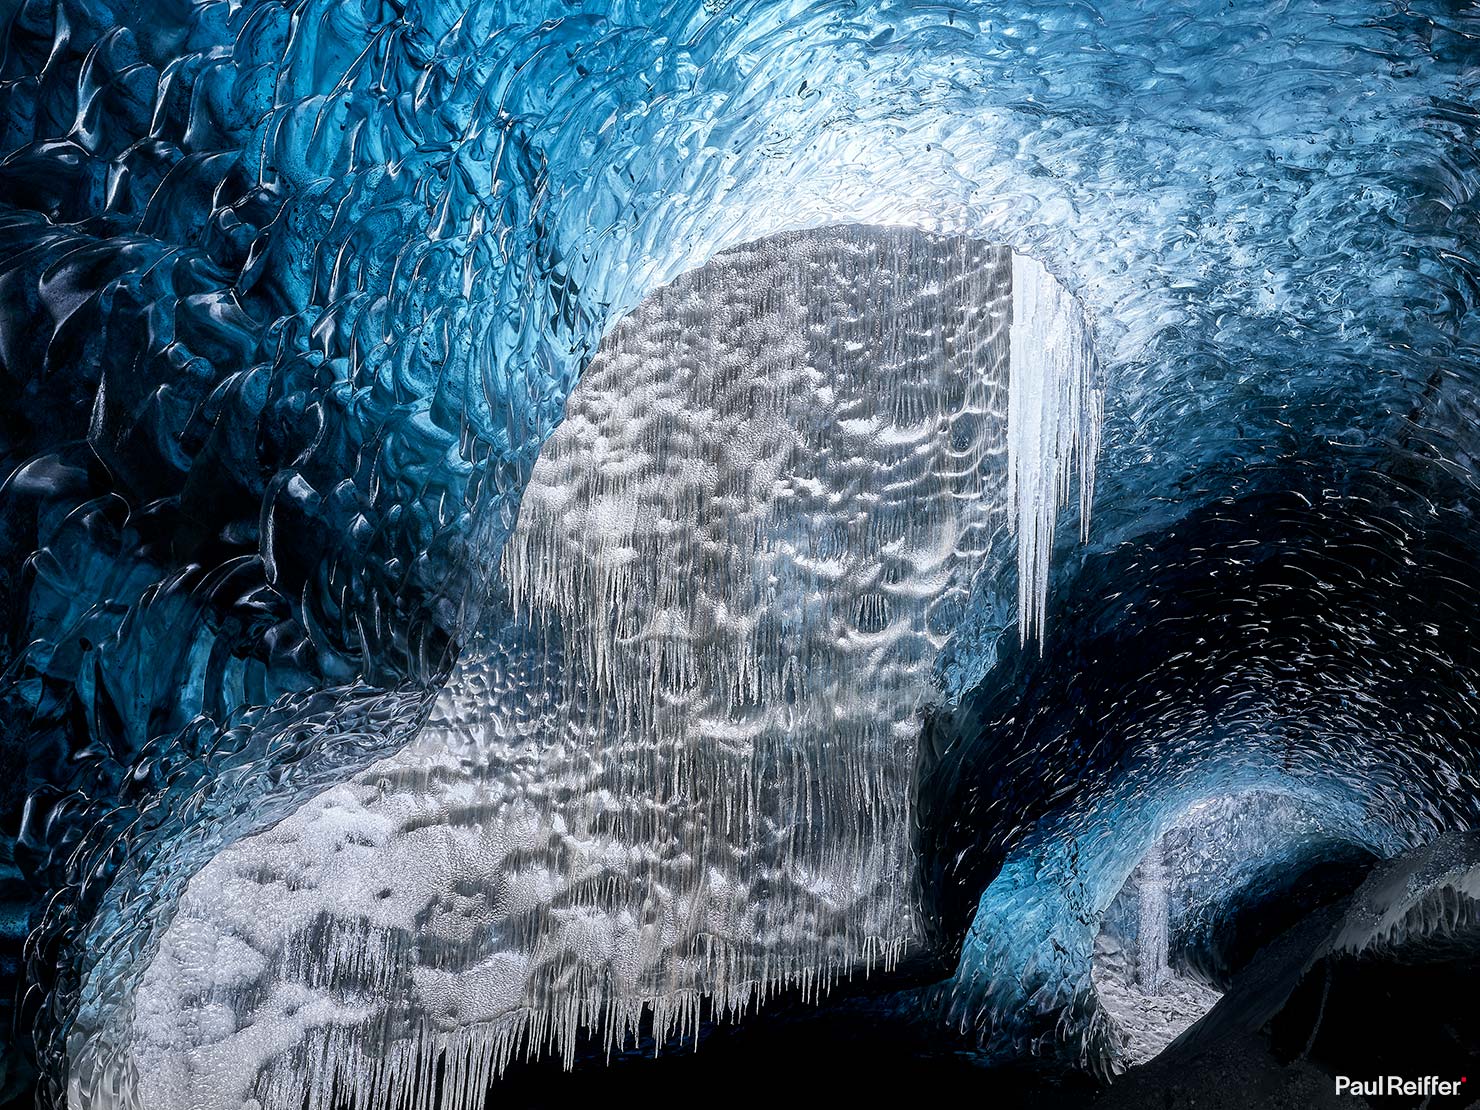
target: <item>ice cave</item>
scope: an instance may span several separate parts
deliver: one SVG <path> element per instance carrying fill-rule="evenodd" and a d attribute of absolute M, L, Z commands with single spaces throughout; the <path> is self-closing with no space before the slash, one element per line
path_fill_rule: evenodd
<path fill-rule="evenodd" d="M 0 0 L 0 1110 L 484 1110 L 489 1107 L 972 1104 L 1052 1110 L 1480 1107 L 1480 548 L 1480 2 L 1439 0 Z"/>

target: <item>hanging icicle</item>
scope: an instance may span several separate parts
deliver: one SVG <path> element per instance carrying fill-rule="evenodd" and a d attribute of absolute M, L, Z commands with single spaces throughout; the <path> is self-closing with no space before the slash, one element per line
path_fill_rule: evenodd
<path fill-rule="evenodd" d="M 1037 632 L 1041 651 L 1055 531 L 1059 509 L 1068 501 L 1075 462 L 1079 477 L 1081 537 L 1087 539 L 1105 399 L 1094 383 L 1095 356 L 1081 307 L 1037 259 L 1014 253 L 1012 263 L 1012 311 L 1009 406 L 1010 511 L 1017 524 L 1019 632 L 1024 643 Z"/>

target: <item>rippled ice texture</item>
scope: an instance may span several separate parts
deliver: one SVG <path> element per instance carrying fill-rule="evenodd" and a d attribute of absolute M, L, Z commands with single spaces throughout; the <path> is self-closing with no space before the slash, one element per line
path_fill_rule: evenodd
<path fill-rule="evenodd" d="M 969 240 L 853 227 L 774 238 L 730 251 L 650 297 L 607 338 L 535 468 L 503 565 L 516 615 L 445 690 L 434 719 L 412 746 L 317 799 L 274 829 L 223 851 L 192 882 L 137 992 L 121 1070 L 138 1106 L 230 1108 L 253 1096 L 269 1107 L 329 1106 L 336 1077 L 366 1106 L 432 1091 L 438 1050 L 450 1048 L 449 1106 L 480 1105 L 487 1079 L 524 1045 L 572 1052 L 579 1024 L 621 1041 L 650 1006 L 658 1040 L 695 1028 L 701 997 L 731 1014 L 785 985 L 811 993 L 919 947 L 909 805 L 919 726 L 939 651 L 966 610 L 972 577 L 992 558 L 1014 557 L 1013 530 L 1039 531 L 1025 546 L 1045 553 L 1076 443 L 1095 439 L 1089 352 L 1076 309 L 1038 265 Z"/>
<path fill-rule="evenodd" d="M 1477 819 L 1472 596 L 1477 219 L 1475 12 L 1448 0 L 1214 3 L 609 3 L 599 11 L 491 1 L 29 2 L 6 8 L 0 274 L 8 306 L 0 352 L 12 406 L 4 429 L 5 685 L 4 959 L 32 929 L 26 1014 L 56 1097 L 65 1083 L 68 1029 L 121 1002 L 188 879 L 219 850 L 410 740 L 472 630 L 537 455 L 602 334 L 646 293 L 729 247 L 779 231 L 856 220 L 960 232 L 1042 259 L 1089 310 L 1104 365 L 1107 403 L 1093 534 L 1080 576 L 1051 593 L 1047 624 L 1083 648 L 1015 687 L 1035 713 L 1012 714 L 1023 759 L 963 786 L 964 836 L 996 848 L 1100 789 L 1077 861 L 1052 853 L 1007 875 L 1035 909 L 986 962 L 988 979 L 1078 926 L 1074 868 L 1109 898 L 1176 794 L 1235 789 L 1279 760 L 1318 803 L 1345 806 L 1405 844 Z M 990 635 L 946 650 L 963 684 L 1000 682 Z M 1265 590 L 1241 545 L 1259 541 L 1292 579 Z M 1046 705 L 1093 706 L 1093 729 L 1037 712 Z M 973 595 L 994 631 L 994 594 Z"/>

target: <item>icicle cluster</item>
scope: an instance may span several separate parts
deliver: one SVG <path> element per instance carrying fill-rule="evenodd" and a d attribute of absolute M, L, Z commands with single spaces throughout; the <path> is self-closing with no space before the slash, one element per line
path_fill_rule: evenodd
<path fill-rule="evenodd" d="M 1073 331 L 1063 296 L 1035 287 L 1028 302 L 1057 314 L 1045 328 L 1017 320 L 1010 250 L 910 231 L 848 227 L 774 238 L 728 252 L 652 296 L 606 338 L 535 469 L 502 564 L 515 614 L 454 678 L 421 739 L 270 831 L 226 851 L 195 879 L 137 995 L 132 1064 L 147 1106 L 226 1110 L 252 1098 L 264 1110 L 481 1106 L 488 1081 L 516 1057 L 554 1051 L 570 1062 L 586 1036 L 610 1052 L 642 1029 L 658 1046 L 694 1036 L 702 1016 L 731 1017 L 784 988 L 815 998 L 839 979 L 891 966 L 923 936 L 914 911 L 910 805 L 920 716 L 938 651 L 966 609 L 972 577 L 991 557 L 1010 558 L 1009 470 L 1026 501 L 1059 482 L 1060 460 L 1091 441 L 1061 415 L 1090 396 L 1064 392 L 1079 367 L 1060 350 Z M 1024 392 L 1037 429 L 1030 456 L 1009 462 L 1009 361 Z M 1008 328 L 1058 345 L 1053 355 L 1009 357 Z"/>
<path fill-rule="evenodd" d="M 1041 635 L 1046 621 L 1048 586 L 1056 522 L 1060 507 L 1067 503 L 1077 460 L 1080 495 L 1081 537 L 1087 539 L 1104 408 L 1103 392 L 1095 384 L 1095 360 L 1091 338 L 1080 306 L 1037 259 L 1014 253 L 1012 264 L 1011 388 L 1009 409 L 1010 501 L 1018 538 L 1018 608 L 1020 632 L 1024 643 L 1037 631 Z"/>

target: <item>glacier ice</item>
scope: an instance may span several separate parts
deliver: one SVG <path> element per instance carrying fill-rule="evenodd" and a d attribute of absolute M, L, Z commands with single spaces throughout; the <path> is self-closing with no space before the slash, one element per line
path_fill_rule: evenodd
<path fill-rule="evenodd" d="M 1480 920 L 1475 911 L 1480 898 L 1480 840 L 1471 832 L 1453 831 L 1416 850 L 1379 865 L 1357 891 L 1342 923 L 1327 943 L 1328 952 L 1360 954 L 1396 948 L 1413 939 L 1426 939 L 1473 927 Z"/>
<path fill-rule="evenodd" d="M 222 852 L 193 879 L 137 988 L 105 1037 L 82 1025 L 77 1051 L 120 1042 L 120 1058 L 73 1069 L 152 1107 L 268 1107 L 328 1106 L 348 1091 L 357 1107 L 429 1097 L 439 1058 L 449 1060 L 443 1105 L 480 1105 L 486 1085 L 516 1054 L 573 1053 L 578 1029 L 600 1029 L 609 1051 L 651 1021 L 656 1043 L 694 1035 L 701 1011 L 734 1016 L 782 988 L 813 995 L 921 947 L 911 849 L 911 783 L 921 711 L 936 696 L 932 666 L 966 608 L 972 578 L 992 559 L 1051 542 L 1051 514 L 1027 496 L 1015 521 L 1009 473 L 1058 502 L 1061 460 L 1092 439 L 1098 408 L 1081 411 L 1093 360 L 1081 323 L 1042 267 L 971 239 L 851 226 L 775 237 L 733 249 L 650 296 L 609 334 L 534 468 L 503 561 L 510 618 L 453 677 L 418 740 L 275 826 Z M 1069 414 L 1028 436 L 1014 433 L 1011 397 L 1020 389 Z M 1040 360 L 1009 354 L 1015 344 L 1069 333 L 1078 346 Z M 1024 317 L 1048 304 L 1055 317 L 1039 328 Z M 93 1094 L 78 1084 L 69 1097 L 81 1107 Z M 1038 539 L 1003 542 L 1029 528 Z"/>
<path fill-rule="evenodd" d="M 889 225 L 1013 248 L 1015 332 L 1044 340 L 1008 353 L 1037 367 L 1007 403 L 1001 497 L 989 555 L 926 614 L 929 638 L 950 627 L 917 741 L 921 906 L 948 962 L 977 907 L 1003 937 L 971 936 L 946 1012 L 1010 1056 L 1049 1025 L 1078 1038 L 1095 917 L 1178 806 L 1263 784 L 1304 791 L 1326 830 L 1280 825 L 1289 850 L 1397 852 L 1480 822 L 1480 669 L 1473 650 L 1477 306 L 1475 12 L 1441 0 L 1177 5 L 1154 13 L 1134 0 L 869 4 L 617 0 L 598 9 L 501 0 L 27 0 L 0 6 L 0 369 L 7 403 L 0 433 L 0 747 L 0 966 L 21 990 L 0 1099 L 25 1086 L 33 1059 L 52 1103 L 72 1084 L 107 1098 L 109 1041 L 68 1054 L 133 995 L 194 874 L 451 720 L 444 683 L 494 687 L 533 714 L 585 656 L 616 658 L 555 597 L 509 625 L 497 579 L 532 474 L 598 344 L 648 295 L 746 242 L 843 223 Z M 1090 544 L 1049 564 L 1057 506 L 1075 472 L 1096 516 Z M 1073 301 L 1095 325 L 1096 372 L 1073 360 L 1082 321 L 1054 310 Z M 654 690 L 623 702 L 673 740 Z M 1226 904 L 1274 896 L 1261 876 L 1242 871 Z M 885 621 L 879 601 L 862 598 L 852 627 Z M 931 669 L 912 656 L 890 698 Z M 1034 1034 L 1019 1038 L 996 1019 L 1015 1008 Z M 1418 917 L 1463 905 L 1441 887 Z"/>
<path fill-rule="evenodd" d="M 1148 993 L 1129 977 L 1120 961 L 1121 953 L 1111 949 L 1097 948 L 1092 971 L 1093 988 L 1097 1002 L 1107 1019 L 1110 1031 L 1107 1040 L 1115 1052 L 1115 1068 L 1129 1068 L 1143 1064 L 1155 1058 L 1213 1008 L 1221 998 L 1221 993 L 1195 978 L 1174 973 L 1165 975 L 1156 993 Z"/>

